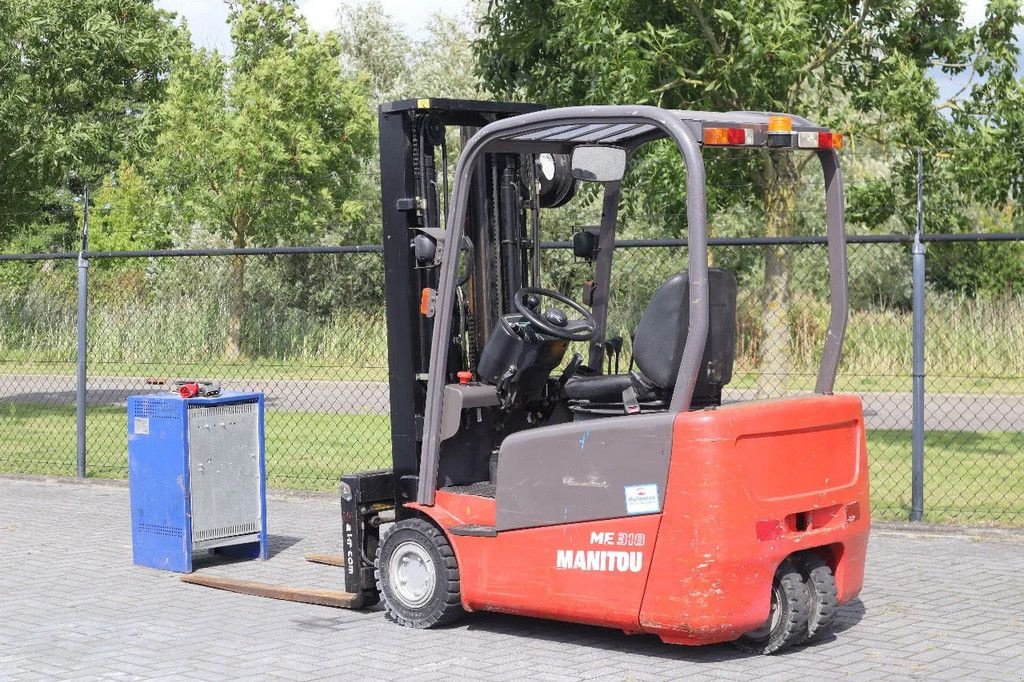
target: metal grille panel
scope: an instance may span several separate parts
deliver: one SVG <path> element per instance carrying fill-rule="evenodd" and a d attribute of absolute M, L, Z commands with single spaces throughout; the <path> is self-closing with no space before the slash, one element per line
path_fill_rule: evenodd
<path fill-rule="evenodd" d="M 255 402 L 213 406 L 189 405 L 189 466 L 192 495 L 192 541 L 204 541 L 256 532 L 260 525 L 260 504 L 258 408 Z"/>

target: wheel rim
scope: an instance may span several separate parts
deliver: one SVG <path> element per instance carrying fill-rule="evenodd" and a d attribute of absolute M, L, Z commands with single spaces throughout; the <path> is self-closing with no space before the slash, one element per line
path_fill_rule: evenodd
<path fill-rule="evenodd" d="M 389 582 L 396 597 L 406 606 L 412 608 L 420 607 L 427 603 L 433 594 L 436 583 L 436 572 L 434 562 L 426 550 L 420 545 L 414 542 L 405 542 L 398 546 L 392 554 L 388 564 Z"/>
<path fill-rule="evenodd" d="M 752 639 L 763 639 L 768 638 L 778 625 L 781 617 L 781 610 L 779 606 L 782 597 L 778 585 L 773 585 L 771 594 L 770 611 L 769 616 L 764 624 L 759 628 L 748 633 L 746 636 Z"/>

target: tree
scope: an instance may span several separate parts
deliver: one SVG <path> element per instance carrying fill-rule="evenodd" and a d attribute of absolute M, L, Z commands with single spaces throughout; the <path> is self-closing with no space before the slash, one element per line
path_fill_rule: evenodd
<path fill-rule="evenodd" d="M 173 245 L 166 228 L 167 220 L 161 205 L 159 193 L 148 182 L 135 166 L 123 164 L 117 171 L 106 176 L 100 186 L 91 196 L 92 212 L 90 216 L 89 239 L 90 250 L 98 251 L 124 251 L 169 248 Z M 130 261 L 112 260 L 96 260 L 96 265 L 103 267 L 135 267 Z"/>
<path fill-rule="evenodd" d="M 229 64 L 218 53 L 196 50 L 177 66 L 171 78 L 166 102 L 161 109 L 162 128 L 149 169 L 152 183 L 169 193 L 178 225 L 189 230 L 196 223 L 218 232 L 236 248 L 307 241 L 325 233 L 339 218 L 355 184 L 354 175 L 373 144 L 373 126 L 367 101 L 368 88 L 366 80 L 346 77 L 340 65 L 341 45 L 336 33 L 319 34 L 310 30 L 292 0 L 241 0 L 232 4 L 230 19 L 235 50 Z M 240 256 L 233 259 L 227 356 L 232 359 L 240 357 L 245 288 L 245 258 Z"/>
<path fill-rule="evenodd" d="M 794 0 L 749 2 L 738 0 L 710 3 L 687 0 L 653 3 L 642 0 L 493 0 L 484 19 L 485 37 L 477 43 L 478 66 L 487 86 L 505 96 L 530 98 L 553 104 L 622 102 L 649 103 L 671 108 L 777 111 L 801 114 L 859 137 L 929 148 L 950 144 L 953 122 L 940 114 L 932 71 L 937 66 L 953 73 L 969 64 L 981 42 L 992 52 L 1012 41 L 1012 32 L 975 30 L 962 26 L 960 1 L 869 0 L 809 2 Z M 794 235 L 799 221 L 796 199 L 804 159 L 789 153 L 763 151 L 759 156 L 707 155 L 710 184 L 732 185 L 743 178 L 754 187 L 769 237 Z M 787 371 L 791 263 L 786 249 L 764 249 L 762 394 Z M 680 171 L 668 172 L 655 152 L 633 180 L 652 186 L 674 188 L 671 194 L 656 196 L 658 202 L 679 201 Z M 710 193 L 710 200 L 719 206 L 751 200 L 744 193 Z"/>
<path fill-rule="evenodd" d="M 475 72 L 475 56 L 473 52 L 473 35 L 466 24 L 471 17 L 462 20 L 437 12 L 428 21 L 425 39 L 415 44 L 409 66 L 409 86 L 406 96 L 411 97 L 425 96 L 459 99 L 485 99 L 488 95 Z"/>
<path fill-rule="evenodd" d="M 73 220 L 74 213 L 70 208 L 69 180 L 74 190 L 83 182 L 95 182 L 123 160 L 130 161 L 144 155 L 154 139 L 153 111 L 164 95 L 167 73 L 175 56 L 188 45 L 184 33 L 172 24 L 172 15 L 143 0 L 0 0 L 0 158 L 4 159 L 0 179 L 0 241 L 9 238 L 17 227 L 46 219 L 49 212 L 61 220 Z"/>
<path fill-rule="evenodd" d="M 409 60 L 411 51 L 408 39 L 394 20 L 384 10 L 379 0 L 367 0 L 353 5 L 343 5 L 340 11 L 343 64 L 352 71 L 360 73 L 369 78 L 372 87 L 371 102 L 374 108 L 381 103 L 395 98 L 407 84 Z"/>
<path fill-rule="evenodd" d="M 437 97 L 469 99 L 483 96 L 484 91 L 475 72 L 475 56 L 472 49 L 473 37 L 470 27 L 473 17 L 455 18 L 438 11 L 430 17 L 425 28 L 426 37 L 421 40 L 410 40 L 398 23 L 385 12 L 379 0 L 367 0 L 356 4 L 343 6 L 340 13 L 344 64 L 350 70 L 364 74 L 369 78 L 373 88 L 372 101 L 374 107 L 385 101 L 408 98 Z"/>
<path fill-rule="evenodd" d="M 1017 205 L 1024 186 L 1024 84 L 1018 77 L 1020 52 L 1015 34 L 1022 22 L 1022 4 L 1017 0 L 992 0 L 987 4 L 985 19 L 974 34 L 970 60 L 947 68 L 962 75 L 963 86 L 940 105 L 953 123 L 954 140 L 942 154 L 925 156 L 926 225 L 930 232 L 1003 232 L 1022 229 L 1024 223 Z M 1000 295 L 1024 290 L 1024 249 L 1020 243 L 993 244 L 951 243 L 929 245 L 928 277 L 938 288 L 971 294 L 983 293 Z"/>

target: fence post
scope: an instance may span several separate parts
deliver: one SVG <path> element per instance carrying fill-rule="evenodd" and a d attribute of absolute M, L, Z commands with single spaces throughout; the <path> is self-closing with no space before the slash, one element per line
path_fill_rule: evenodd
<path fill-rule="evenodd" d="M 913 356 L 912 361 L 913 400 L 912 405 L 912 481 L 910 522 L 922 522 L 924 507 L 924 468 L 925 344 L 925 247 L 921 240 L 924 224 L 923 201 L 923 164 L 922 153 L 920 148 L 917 152 L 917 224 L 912 249 L 913 264 L 912 281 Z"/>
<path fill-rule="evenodd" d="M 83 221 L 81 247 L 78 258 L 77 343 L 76 411 L 76 476 L 81 479 L 86 478 L 86 408 L 87 352 L 87 304 L 88 262 L 85 256 L 88 246 L 89 194 L 87 185 L 84 190 L 83 203 Z"/>

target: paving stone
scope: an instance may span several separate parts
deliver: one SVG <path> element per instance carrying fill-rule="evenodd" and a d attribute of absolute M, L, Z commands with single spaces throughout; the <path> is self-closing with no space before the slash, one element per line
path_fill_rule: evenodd
<path fill-rule="evenodd" d="M 173 574 L 132 566 L 127 491 L 124 486 L 0 478 L 0 498 L 3 502 L 0 536 L 0 680 L 74 679 L 180 679 L 214 681 L 230 679 L 503 680 L 626 680 L 703 679 L 720 680 L 917 679 L 1024 680 L 1024 537 L 967 533 L 920 534 L 879 524 L 872 533 L 864 588 L 860 598 L 840 609 L 835 634 L 775 658 L 745 655 L 728 646 L 693 648 L 667 645 L 650 636 L 628 636 L 613 630 L 486 613 L 469 614 L 459 625 L 431 631 L 407 630 L 386 622 L 379 609 L 356 612 L 242 596 L 183 584 Z M 321 588 L 343 589 L 339 569 L 305 563 L 304 553 L 339 551 L 337 502 L 329 497 L 272 494 L 268 512 L 273 558 L 268 562 L 204 559 L 198 562 L 202 573 Z"/>

